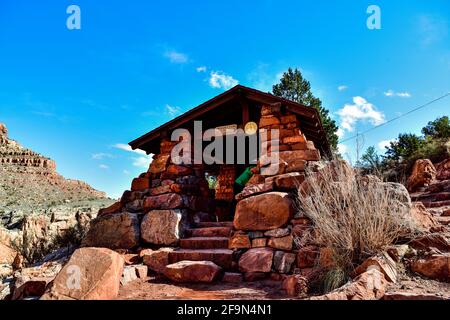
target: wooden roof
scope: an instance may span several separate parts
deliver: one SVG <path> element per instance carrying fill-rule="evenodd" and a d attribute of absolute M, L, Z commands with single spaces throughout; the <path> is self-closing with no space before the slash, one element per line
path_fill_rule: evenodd
<path fill-rule="evenodd" d="M 164 135 L 172 130 L 182 127 L 202 117 L 205 113 L 210 112 L 234 100 L 242 104 L 249 105 L 253 108 L 267 104 L 280 103 L 288 110 L 296 114 L 300 121 L 300 127 L 303 133 L 306 135 L 307 139 L 313 141 L 318 149 L 325 155 L 330 155 L 331 151 L 320 118 L 318 111 L 314 108 L 310 107 L 288 100 L 254 89 L 240 85 L 237 85 L 229 90 L 205 102 L 142 136 L 128 143 L 133 149 L 141 149 L 147 152 L 147 154 L 154 153 L 158 153 L 160 140 Z"/>

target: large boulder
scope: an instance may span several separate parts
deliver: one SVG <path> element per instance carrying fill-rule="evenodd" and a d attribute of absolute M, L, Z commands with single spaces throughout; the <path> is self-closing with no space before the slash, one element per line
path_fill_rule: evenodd
<path fill-rule="evenodd" d="M 250 272 L 248 273 L 261 272 L 266 273 L 270 272 L 272 268 L 272 264 L 274 253 L 272 249 L 266 248 L 254 248 L 249 250 L 242 255 L 239 260 L 239 268 L 241 272 Z"/>
<path fill-rule="evenodd" d="M 411 264 L 411 270 L 424 276 L 429 278 L 443 281 L 450 282 L 450 253 L 443 254 L 438 254 L 424 258 L 419 259 L 415 261 Z"/>
<path fill-rule="evenodd" d="M 418 188 L 429 185 L 432 181 L 436 179 L 437 174 L 436 169 L 431 161 L 427 159 L 420 159 L 415 162 L 410 178 L 408 178 L 407 185 L 409 191 L 412 192 L 416 191 Z"/>
<path fill-rule="evenodd" d="M 82 246 L 87 247 L 103 247 L 113 249 L 129 249 L 138 245 L 140 232 L 139 227 L 139 222 L 137 214 L 124 212 L 123 213 L 111 214 L 99 217 L 91 221 L 90 229 L 82 242 Z"/>
<path fill-rule="evenodd" d="M 172 281 L 184 283 L 191 282 L 198 283 L 196 282 L 211 283 L 218 277 L 221 272 L 221 268 L 214 263 L 210 261 L 182 261 L 166 266 L 164 271 L 164 275 Z"/>
<path fill-rule="evenodd" d="M 117 297 L 124 266 L 124 260 L 121 255 L 109 249 L 103 248 L 82 248 L 76 250 L 68 262 L 56 277 L 50 290 L 40 299 L 47 300 L 110 300 Z"/>
<path fill-rule="evenodd" d="M 184 210 L 154 210 L 147 213 L 144 217 L 141 223 L 141 237 L 144 242 L 151 244 L 172 246 L 177 244 L 180 238 L 182 238 L 187 227 L 186 224 L 186 220 L 187 212 Z"/>
<path fill-rule="evenodd" d="M 436 179 L 441 180 L 450 180 L 450 158 L 438 163 L 435 167 L 437 172 Z"/>
<path fill-rule="evenodd" d="M 253 196 L 240 201 L 237 206 L 234 219 L 234 227 L 239 230 L 258 231 L 272 230 L 280 227 L 286 224 L 292 216 L 294 209 L 293 202 L 287 193 L 277 192 L 272 192 L 264 194 Z"/>

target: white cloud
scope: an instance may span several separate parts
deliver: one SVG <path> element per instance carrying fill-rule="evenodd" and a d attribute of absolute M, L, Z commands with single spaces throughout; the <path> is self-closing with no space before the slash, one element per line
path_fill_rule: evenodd
<path fill-rule="evenodd" d="M 199 72 L 205 72 L 207 71 L 207 67 L 205 66 L 200 66 L 196 68 L 196 71 Z"/>
<path fill-rule="evenodd" d="M 338 144 L 338 150 L 341 155 L 344 155 L 346 152 L 347 154 L 348 148 L 346 145 L 342 144 Z"/>
<path fill-rule="evenodd" d="M 340 85 L 342 86 L 338 86 L 338 91 L 344 91 L 348 89 L 348 86 L 344 85 Z"/>
<path fill-rule="evenodd" d="M 164 56 L 169 59 L 169 60 L 171 63 L 182 64 L 187 63 L 189 60 L 188 56 L 186 54 L 172 50 L 170 51 L 165 52 Z"/>
<path fill-rule="evenodd" d="M 132 152 L 143 155 L 146 155 L 146 152 L 142 150 L 139 149 L 133 150 L 130 145 L 119 143 L 117 144 L 115 144 L 114 147 L 125 151 Z"/>
<path fill-rule="evenodd" d="M 373 125 L 379 125 L 385 122 L 385 116 L 382 112 L 377 110 L 375 106 L 362 97 L 358 96 L 353 97 L 353 104 L 347 104 L 341 109 L 337 113 L 340 117 L 341 122 L 340 127 L 341 131 L 338 133 L 342 135 L 346 131 L 353 132 L 358 121 L 369 121 Z"/>
<path fill-rule="evenodd" d="M 99 167 L 101 169 L 105 170 L 109 169 L 109 166 L 104 164 L 100 164 Z"/>
<path fill-rule="evenodd" d="M 345 135 L 345 131 L 341 128 L 337 128 L 339 129 L 336 131 L 337 136 L 340 138 L 341 138 Z"/>
<path fill-rule="evenodd" d="M 391 143 L 392 142 L 396 141 L 396 139 L 392 139 L 390 140 L 383 140 L 378 143 L 378 146 L 379 150 L 384 151 L 386 151 L 386 147 L 389 147 Z"/>
<path fill-rule="evenodd" d="M 393 97 L 395 96 L 405 98 L 410 98 L 411 96 L 411 94 L 410 93 L 405 91 L 406 92 L 395 92 L 394 90 L 390 89 L 388 91 L 384 92 L 384 95 L 388 97 Z"/>
<path fill-rule="evenodd" d="M 209 83 L 211 87 L 216 88 L 229 89 L 232 87 L 236 86 L 239 82 L 231 76 L 219 71 L 212 71 L 210 74 Z"/>
<path fill-rule="evenodd" d="M 92 154 L 92 159 L 97 160 L 101 160 L 107 158 L 114 158 L 114 156 L 108 153 L 95 153 L 97 154 Z"/>
<path fill-rule="evenodd" d="M 151 162 L 152 162 L 152 158 L 149 156 L 143 156 L 141 157 L 133 158 L 133 166 L 139 167 L 142 168 L 148 168 Z"/>
<path fill-rule="evenodd" d="M 180 108 L 176 106 L 172 106 L 166 103 L 165 108 L 166 113 L 172 117 L 173 117 L 179 114 L 181 110 Z"/>
<path fill-rule="evenodd" d="M 131 173 L 127 170 L 123 170 L 123 172 L 125 175 L 129 175 Z"/>

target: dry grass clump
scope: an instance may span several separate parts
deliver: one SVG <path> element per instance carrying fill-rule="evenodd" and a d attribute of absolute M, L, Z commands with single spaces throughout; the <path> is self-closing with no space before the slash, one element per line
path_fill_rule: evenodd
<path fill-rule="evenodd" d="M 308 178 L 299 190 L 298 199 L 300 212 L 312 220 L 314 228 L 312 241 L 320 247 L 326 247 L 332 249 L 335 267 L 330 276 L 332 281 L 342 282 L 345 277 L 343 273 L 350 273 L 354 266 L 369 257 L 381 252 L 388 246 L 403 238 L 408 238 L 415 234 L 417 229 L 411 218 L 410 211 L 411 204 L 408 193 L 402 185 L 390 183 L 384 183 L 375 177 L 362 177 L 344 161 L 332 161 L 328 166 L 316 172 L 308 173 Z M 334 287 L 338 284 L 331 284 L 330 287 Z"/>

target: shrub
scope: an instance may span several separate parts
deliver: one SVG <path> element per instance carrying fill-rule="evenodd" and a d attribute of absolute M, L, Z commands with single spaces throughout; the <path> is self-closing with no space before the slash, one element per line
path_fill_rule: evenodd
<path fill-rule="evenodd" d="M 330 248 L 332 252 L 334 263 L 333 269 L 324 276 L 324 285 L 326 290 L 331 290 L 345 282 L 353 268 L 367 258 L 381 252 L 389 245 L 395 243 L 398 239 L 411 237 L 417 230 L 410 215 L 409 196 L 403 186 L 390 183 L 384 183 L 375 178 L 363 178 L 344 161 L 332 161 L 328 166 L 315 173 L 307 172 L 307 179 L 299 190 L 298 202 L 301 213 L 311 219 L 314 225 L 313 240 L 318 246 Z"/>
<path fill-rule="evenodd" d="M 82 240 L 86 232 L 87 231 L 77 224 L 47 239 L 42 239 L 36 243 L 33 239 L 33 235 L 18 237 L 12 242 L 12 248 L 21 254 L 24 258 L 27 264 L 30 265 L 34 264 L 42 259 L 49 254 L 61 248 L 71 248 L 80 246 Z"/>

